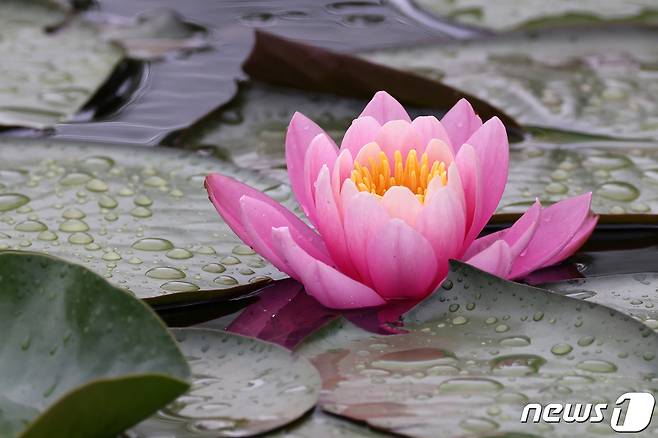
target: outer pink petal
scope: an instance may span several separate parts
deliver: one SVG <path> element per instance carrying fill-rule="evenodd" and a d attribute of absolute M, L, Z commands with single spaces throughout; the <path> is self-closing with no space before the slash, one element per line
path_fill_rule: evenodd
<path fill-rule="evenodd" d="M 525 249 L 532 238 L 538 226 L 541 212 L 541 204 L 537 200 L 511 227 L 494 233 L 489 234 L 474 241 L 467 250 L 463 257 L 469 259 L 485 249 L 498 240 L 503 240 L 510 246 L 512 258 L 515 259 Z"/>
<path fill-rule="evenodd" d="M 327 134 L 319 134 L 313 139 L 305 156 L 304 169 L 305 187 L 307 200 L 312 203 L 306 206 L 305 212 L 316 226 L 318 220 L 315 211 L 315 183 L 321 168 L 325 165 L 330 168 L 333 168 L 338 152 L 334 143 Z"/>
<path fill-rule="evenodd" d="M 409 122 L 411 121 L 407 113 L 403 107 L 398 101 L 385 91 L 378 91 L 364 109 L 359 117 L 370 116 L 376 120 L 382 125 L 391 120 L 404 120 Z"/>
<path fill-rule="evenodd" d="M 572 240 L 579 230 L 585 224 L 590 212 L 591 192 L 582 195 L 564 200 L 542 210 L 538 227 L 533 237 L 525 249 L 514 262 L 513 268 L 510 273 L 510 278 L 517 278 L 527 274 L 553 260 Z"/>
<path fill-rule="evenodd" d="M 480 178 L 480 165 L 478 157 L 471 145 L 465 144 L 458 152 L 455 160 L 462 182 L 464 194 L 466 215 L 466 236 L 463 247 L 467 248 L 477 237 L 489 218 L 487 218 L 483 221 L 480 217 L 481 205 L 483 195 L 482 184 Z"/>
<path fill-rule="evenodd" d="M 320 236 L 294 215 L 288 216 L 282 210 L 267 202 L 244 195 L 240 200 L 241 216 L 243 226 L 248 235 L 254 250 L 267 259 L 284 272 L 289 273 L 289 267 L 281 264 L 282 260 L 274 250 L 271 235 L 272 228 L 279 227 L 287 227 L 300 246 L 314 257 L 319 259 L 329 264 L 333 264 L 325 246 Z"/>
<path fill-rule="evenodd" d="M 497 208 L 501 198 L 508 178 L 509 156 L 509 148 L 506 130 L 503 124 L 496 116 L 484 123 L 466 142 L 472 145 L 478 157 L 480 166 L 480 177 L 483 193 L 479 220 L 486 224 Z"/>
<path fill-rule="evenodd" d="M 413 299 L 425 296 L 433 285 L 437 270 L 437 262 L 431 245 L 423 236 L 401 220 L 393 218 L 389 221 L 368 244 L 368 263 L 375 290 L 386 299 Z"/>
<path fill-rule="evenodd" d="M 338 309 L 347 309 L 378 306 L 386 303 L 374 290 L 352 279 L 309 255 L 295 242 L 287 228 L 277 228 L 272 230 L 273 238 L 279 252 L 296 273 L 296 277 L 304 284 L 306 291 L 326 307 Z"/>
<path fill-rule="evenodd" d="M 449 145 L 442 141 L 441 140 L 433 139 L 428 144 L 424 152 L 428 154 L 428 160 L 431 165 L 435 161 L 444 162 L 447 167 L 454 161 L 454 156 L 451 149 Z"/>
<path fill-rule="evenodd" d="M 413 228 L 415 226 L 416 218 L 421 211 L 423 207 L 417 197 L 412 193 L 410 189 L 404 186 L 393 186 L 385 192 L 382 198 L 382 204 L 391 218 L 400 218 Z"/>
<path fill-rule="evenodd" d="M 339 200 L 340 204 L 340 209 L 344 218 L 345 214 L 345 207 L 350 201 L 353 197 L 360 193 L 354 182 L 350 179 L 346 179 L 343 183 L 341 191 Z"/>
<path fill-rule="evenodd" d="M 352 264 L 347 247 L 341 215 L 336 202 L 331 185 L 328 167 L 323 166 L 318 177 L 316 184 L 316 192 L 315 196 L 318 221 L 318 230 L 322 236 L 333 261 L 340 270 L 353 278 L 357 277 L 357 273 Z"/>
<path fill-rule="evenodd" d="M 368 143 L 373 142 L 381 127 L 380 123 L 372 117 L 368 116 L 364 116 L 353 120 L 350 126 L 345 133 L 340 147 L 341 151 L 348 150 L 355 156 L 362 147 Z"/>
<path fill-rule="evenodd" d="M 305 116 L 300 113 L 295 113 L 292 118 L 287 130 L 285 142 L 285 154 L 288 173 L 292 188 L 299 203 L 306 214 L 309 215 L 310 207 L 313 205 L 306 187 L 306 181 L 304 175 L 305 156 L 312 140 L 319 134 L 325 133 L 319 126 Z"/>
<path fill-rule="evenodd" d="M 452 148 L 450 138 L 440 121 L 435 116 L 419 116 L 412 121 L 412 127 L 416 132 L 420 139 L 423 146 L 425 146 L 433 139 L 437 139 L 443 142 L 449 146 L 452 152 Z M 417 152 L 422 153 L 422 149 Z"/>
<path fill-rule="evenodd" d="M 498 240 L 483 251 L 466 261 L 468 264 L 502 278 L 507 278 L 512 264 L 511 250 L 508 244 L 503 240 Z"/>
<path fill-rule="evenodd" d="M 466 225 L 466 218 L 463 203 L 463 193 L 459 179 L 459 175 L 455 167 L 451 166 L 451 172 L 448 185 L 437 188 L 427 198 L 424 206 L 416 221 L 416 228 L 431 244 L 437 259 L 439 270 L 437 281 L 441 280 L 448 270 L 448 259 L 461 257 Z"/>
<path fill-rule="evenodd" d="M 354 166 L 351 152 L 346 149 L 339 154 L 332 170 L 331 168 L 332 187 L 335 197 L 339 200 L 340 191 L 344 180 L 350 178 L 351 172 Z"/>
<path fill-rule="evenodd" d="M 542 267 L 546 267 L 558 263 L 574 254 L 585 242 L 591 235 L 598 221 L 598 216 L 589 216 L 568 244 L 558 253 L 549 260 L 544 263 Z"/>
<path fill-rule="evenodd" d="M 387 156 L 392 165 L 394 153 L 397 150 L 401 151 L 403 161 L 411 149 L 416 149 L 417 151 L 424 150 L 425 146 L 421 141 L 420 138 L 409 122 L 401 120 L 394 120 L 386 123 L 382 126 L 376 137 L 376 141 Z"/>
<path fill-rule="evenodd" d="M 465 99 L 461 99 L 445 114 L 441 121 L 450 139 L 454 152 L 457 153 L 465 141 L 482 125 L 482 121 L 475 113 L 469 102 Z"/>
<path fill-rule="evenodd" d="M 347 244 L 351 259 L 365 284 L 371 285 L 372 283 L 368 266 L 368 261 L 369 255 L 367 251 L 368 241 L 372 238 L 376 238 L 379 231 L 390 219 L 386 211 L 379 200 L 369 193 L 365 192 L 357 192 L 348 202 L 344 204 L 344 227 Z"/>

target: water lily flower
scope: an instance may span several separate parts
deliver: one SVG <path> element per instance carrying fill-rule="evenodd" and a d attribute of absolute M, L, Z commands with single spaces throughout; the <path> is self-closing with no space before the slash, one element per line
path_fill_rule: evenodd
<path fill-rule="evenodd" d="M 294 194 L 313 227 L 309 226 L 293 213 L 264 194 L 229 177 L 213 174 L 207 176 L 206 185 L 211 200 L 219 213 L 237 235 L 280 270 L 304 284 L 306 291 L 327 308 L 345 309 L 378 306 L 392 300 L 418 300 L 432 292 L 447 275 L 449 259 L 460 259 L 500 277 L 515 279 L 543 267 L 557 263 L 575 252 L 590 235 L 598 219 L 590 211 L 590 192 L 544 208 L 537 202 L 510 228 L 479 238 L 480 233 L 498 206 L 508 177 L 508 138 L 502 122 L 496 117 L 482 123 L 467 100 L 461 99 L 440 121 L 432 116 L 417 117 L 412 121 L 400 103 L 387 93 L 380 90 L 346 131 L 339 148 L 320 127 L 299 112 L 294 115 L 288 127 L 285 145 L 288 174 Z"/>

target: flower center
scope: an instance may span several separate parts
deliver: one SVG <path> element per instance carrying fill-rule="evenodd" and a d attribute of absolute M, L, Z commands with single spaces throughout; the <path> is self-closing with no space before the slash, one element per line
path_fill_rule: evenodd
<path fill-rule="evenodd" d="M 430 166 L 427 153 L 423 153 L 419 162 L 416 150 L 412 149 L 408 154 L 404 162 L 400 150 L 395 151 L 393 165 L 392 167 L 385 153 L 381 151 L 377 158 L 369 157 L 369 165 L 364 166 L 355 161 L 351 177 L 359 190 L 369 192 L 375 195 L 382 196 L 390 188 L 394 186 L 404 186 L 410 189 L 422 203 L 431 180 L 436 177 L 440 177 L 443 185 L 447 185 L 447 176 L 445 163 L 440 161 L 433 161 Z"/>

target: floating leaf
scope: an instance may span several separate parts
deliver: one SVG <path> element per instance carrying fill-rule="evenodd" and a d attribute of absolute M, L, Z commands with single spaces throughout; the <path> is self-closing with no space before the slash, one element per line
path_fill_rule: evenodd
<path fill-rule="evenodd" d="M 493 2 L 482 0 L 415 0 L 419 7 L 439 16 L 450 18 L 464 24 L 481 26 L 498 30 L 507 30 L 522 27 L 522 28 L 571 24 L 591 24 L 617 22 L 655 24 L 658 20 L 658 8 L 653 0 L 641 0 L 632 2 L 589 0 L 581 0 L 576 2 L 568 0 L 554 0 L 550 2 L 539 0 L 505 0 Z"/>
<path fill-rule="evenodd" d="M 144 304 L 81 267 L 46 256 L 26 253 L 0 252 L 0 375 L 0 436 L 49 437 L 54 431 L 69 436 L 113 436 L 147 416 L 186 390 L 189 368 L 163 324 Z"/>
<path fill-rule="evenodd" d="M 192 368 L 194 380 L 192 389 L 150 419 L 134 428 L 129 435 L 135 437 L 148 437 L 165 434 L 181 438 L 204 436 L 216 438 L 222 437 L 249 436 L 267 432 L 285 425 L 299 418 L 316 404 L 320 388 L 320 379 L 316 370 L 307 360 L 281 347 L 255 339 L 215 330 L 201 329 L 171 329 Z"/>
<path fill-rule="evenodd" d="M 313 413 L 271 435 L 273 437 L 298 438 L 338 438 L 342 437 L 351 438 L 367 438 L 390 437 L 389 434 L 378 432 L 362 424 L 350 421 L 346 421 L 336 416 L 324 413 L 321 409 L 316 408 Z"/>
<path fill-rule="evenodd" d="M 265 281 L 285 277 L 240 241 L 221 219 L 207 198 L 202 179 L 209 173 L 216 172 L 231 175 L 255 186 L 281 201 L 289 202 L 290 190 L 288 186 L 211 158 L 170 149 L 149 149 L 133 146 L 17 139 L 0 140 L 0 180 L 4 186 L 0 191 L 0 243 L 0 249 L 25 249 L 52 254 L 83 265 L 106 277 L 109 281 L 157 304 L 185 301 L 205 300 L 234 294 L 225 290 L 241 286 L 245 291 L 257 289 Z"/>
<path fill-rule="evenodd" d="M 53 24 L 63 19 L 64 12 L 49 5 L 45 2 L 25 2 L 10 1 L 0 3 L 0 52 L 3 58 L 0 70 L 0 124 L 7 126 L 23 126 L 40 129 L 51 127 L 60 122 L 71 120 L 104 82 L 123 57 L 122 50 L 115 45 L 102 41 L 93 27 L 77 19 L 72 19 L 54 32 L 46 33 L 45 26 Z"/>
<path fill-rule="evenodd" d="M 609 433 L 612 407 L 605 412 L 606 421 L 596 424 L 554 423 L 522 424 L 518 421 L 526 403 L 608 403 L 612 405 L 620 394 L 636 390 L 656 392 L 658 335 L 642 324 L 617 311 L 599 305 L 500 279 L 458 262 L 453 262 L 449 278 L 435 294 L 405 316 L 407 334 L 391 336 L 358 336 L 358 330 L 352 327 L 346 336 L 343 329 L 327 329 L 303 344 L 299 352 L 315 356 L 312 360 L 324 378 L 320 402 L 324 410 L 407 436 L 421 437 L 484 436 L 512 434 L 528 434 L 553 437 L 588 436 L 594 433 Z"/>
<path fill-rule="evenodd" d="M 655 67 L 658 59 L 655 42 L 657 32 L 653 29 L 596 28 L 556 31 L 548 30 L 522 34 L 517 33 L 469 41 L 372 52 L 364 56 L 368 60 L 417 73 L 485 99 L 508 113 L 522 124 L 563 129 L 620 138 L 658 138 L 658 103 L 653 97 L 658 90 L 658 72 Z"/>
<path fill-rule="evenodd" d="M 544 284 L 541 287 L 566 296 L 582 299 L 614 308 L 641 321 L 654 330 L 658 330 L 658 302 L 655 298 L 658 287 L 658 273 L 635 273 L 637 274 L 614 275 L 584 278 Z"/>

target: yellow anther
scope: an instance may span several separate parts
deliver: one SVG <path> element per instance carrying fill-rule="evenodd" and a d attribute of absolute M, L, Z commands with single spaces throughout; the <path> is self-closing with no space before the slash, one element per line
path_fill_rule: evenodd
<path fill-rule="evenodd" d="M 419 161 L 416 150 L 411 149 L 404 160 L 400 150 L 394 152 L 392 166 L 387 155 L 381 151 L 377 157 L 368 157 L 368 166 L 355 162 L 351 174 L 351 178 L 359 190 L 369 192 L 378 196 L 383 196 L 388 189 L 394 186 L 404 186 L 408 188 L 414 193 L 421 203 L 424 202 L 425 194 L 431 180 L 438 176 L 443 185 L 447 185 L 447 176 L 445 163 L 438 161 L 430 162 L 427 153 L 423 153 Z"/>

